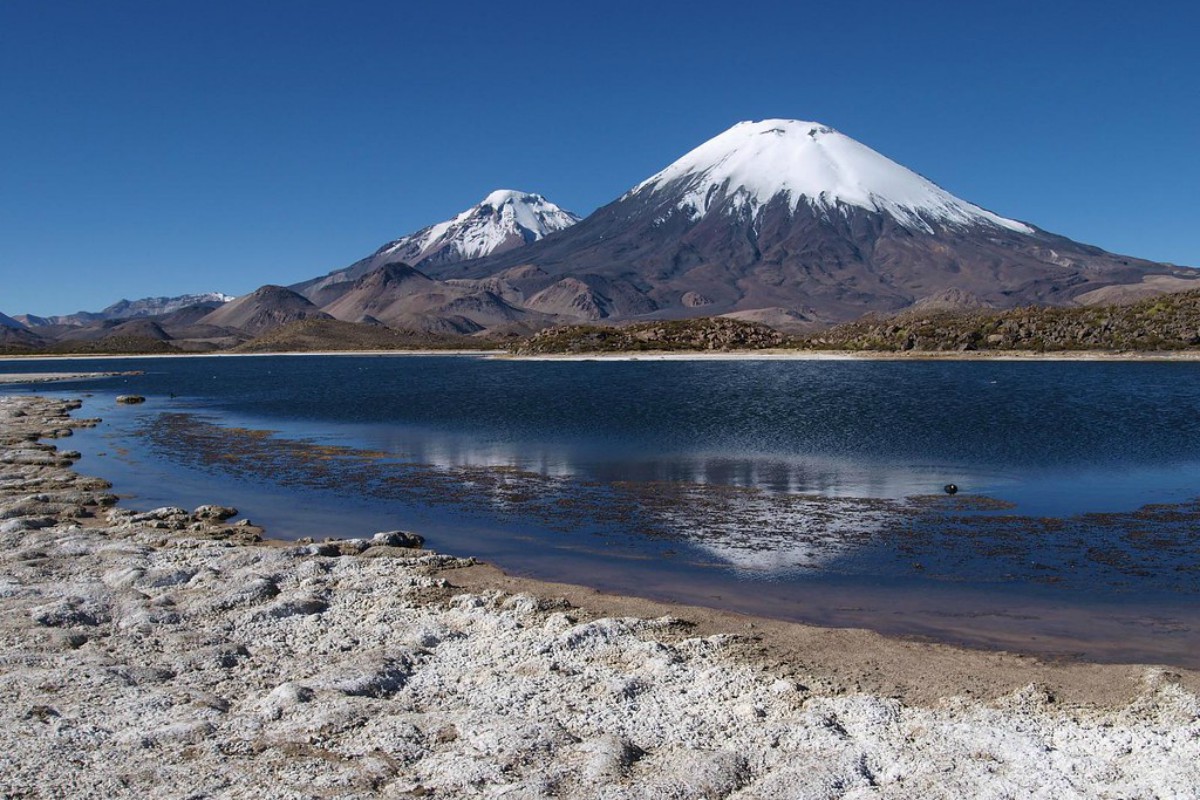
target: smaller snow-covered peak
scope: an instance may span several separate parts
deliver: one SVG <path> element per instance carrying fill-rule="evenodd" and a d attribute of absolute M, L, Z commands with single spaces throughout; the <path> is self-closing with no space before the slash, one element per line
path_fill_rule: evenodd
<path fill-rule="evenodd" d="M 323 304 L 328 301 L 326 290 L 341 284 L 348 284 L 388 264 L 399 262 L 421 269 L 447 265 L 515 249 L 575 224 L 581 218 L 549 201 L 541 195 L 509 189 L 500 189 L 491 192 L 479 203 L 447 220 L 390 241 L 371 255 L 344 269 L 332 271 L 323 277 L 297 284 L 293 287 L 311 299 L 321 299 Z"/>
<path fill-rule="evenodd" d="M 907 227 L 928 230 L 933 222 L 956 225 L 987 224 L 1024 233 L 1034 232 L 1029 226 L 1000 216 L 958 198 L 927 179 L 822 123 L 796 120 L 770 119 L 741 122 L 706 142 L 631 190 L 627 197 L 646 191 L 669 191 L 678 196 L 677 207 L 702 217 L 717 201 L 732 200 L 727 209 L 754 210 L 779 197 L 786 197 L 794 210 L 802 202 L 826 210 L 850 206 L 888 214 Z"/>
<path fill-rule="evenodd" d="M 508 189 L 499 189 L 492 192 L 484 198 L 480 205 L 486 205 L 497 208 L 506 204 L 515 202 L 532 203 L 546 203 L 545 198 L 539 195 Z"/>
<path fill-rule="evenodd" d="M 443 263 L 472 259 L 504 251 L 535 241 L 577 223 L 581 218 L 549 201 L 541 195 L 508 189 L 492 191 L 478 204 L 447 220 L 390 243 L 379 252 L 415 265 L 428 261 Z"/>

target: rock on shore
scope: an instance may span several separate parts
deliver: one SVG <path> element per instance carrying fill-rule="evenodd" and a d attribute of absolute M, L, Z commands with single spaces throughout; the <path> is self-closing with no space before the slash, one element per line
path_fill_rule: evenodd
<path fill-rule="evenodd" d="M 457 593 L 437 571 L 465 562 L 410 547 L 415 541 L 386 536 L 345 546 L 260 543 L 254 528 L 232 524 L 220 506 L 135 513 L 115 505 L 106 483 L 71 471 L 76 455 L 41 442 L 87 422 L 69 418 L 72 404 L 33 398 L 0 398 L 0 797 L 643 797 L 832 798 L 845 797 L 1195 797 L 1200 783 L 1200 701 L 1159 670 L 1146 669 L 1144 692 L 1121 708 L 1065 708 L 1035 684 L 993 703 L 951 696 L 931 707 L 911 707 L 883 696 L 826 693 L 820 679 L 779 674 L 733 655 L 732 636 L 693 637 L 677 619 L 588 618 L 561 603 L 523 595 Z"/>

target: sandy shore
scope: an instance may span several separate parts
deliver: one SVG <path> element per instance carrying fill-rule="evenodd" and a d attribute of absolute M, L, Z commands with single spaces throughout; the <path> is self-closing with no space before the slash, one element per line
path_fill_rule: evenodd
<path fill-rule="evenodd" d="M 103 481 L 73 471 L 78 455 L 39 440 L 66 438 L 80 424 L 66 402 L 0 396 L 0 786 L 4 797 L 780 797 L 1196 797 L 1200 779 L 1200 684 L 1195 673 L 1151 667 L 1044 663 L 1031 658 L 890 640 L 864 631 L 824 630 L 508 578 L 492 568 L 403 546 L 399 538 L 311 544 L 259 542 L 256 528 L 232 523 L 220 507 L 135 511 L 118 506 Z"/>

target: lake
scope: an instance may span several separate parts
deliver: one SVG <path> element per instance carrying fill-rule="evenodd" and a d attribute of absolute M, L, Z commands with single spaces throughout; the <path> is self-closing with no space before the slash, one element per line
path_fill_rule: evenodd
<path fill-rule="evenodd" d="M 515 574 L 801 621 L 1045 654 L 1200 665 L 1200 363 L 801 360 L 525 361 L 453 356 L 368 355 L 19 360 L 5 362 L 6 372 L 142 370 L 142 375 L 0 390 L 86 397 L 82 414 L 103 417 L 101 427 L 75 435 L 83 472 L 105 476 L 132 507 L 231 503 L 277 538 L 356 536 L 394 527 L 418 531 L 436 551 L 481 557 Z M 121 392 L 148 396 L 144 406 L 116 406 Z"/>

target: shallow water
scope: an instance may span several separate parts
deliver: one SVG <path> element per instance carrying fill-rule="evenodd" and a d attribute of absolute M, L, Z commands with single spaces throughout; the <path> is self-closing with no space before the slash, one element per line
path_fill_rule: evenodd
<path fill-rule="evenodd" d="M 354 535 L 395 527 L 418 530 L 440 551 L 478 556 L 519 574 L 826 624 L 851 625 L 954 641 L 1114 660 L 1147 660 L 1200 666 L 1200 536 L 1200 507 L 1200 364 L 820 361 L 533 362 L 451 357 L 352 356 L 12 361 L 11 371 L 145 370 L 137 376 L 35 387 L 38 393 L 93 394 L 84 411 L 106 422 L 72 442 L 86 457 L 80 468 L 106 476 L 137 506 L 223 502 L 235 505 L 278 537 Z M 150 398 L 145 406 L 117 407 L 112 396 L 131 391 Z M 938 494 L 949 481 L 961 487 L 953 501 Z"/>

